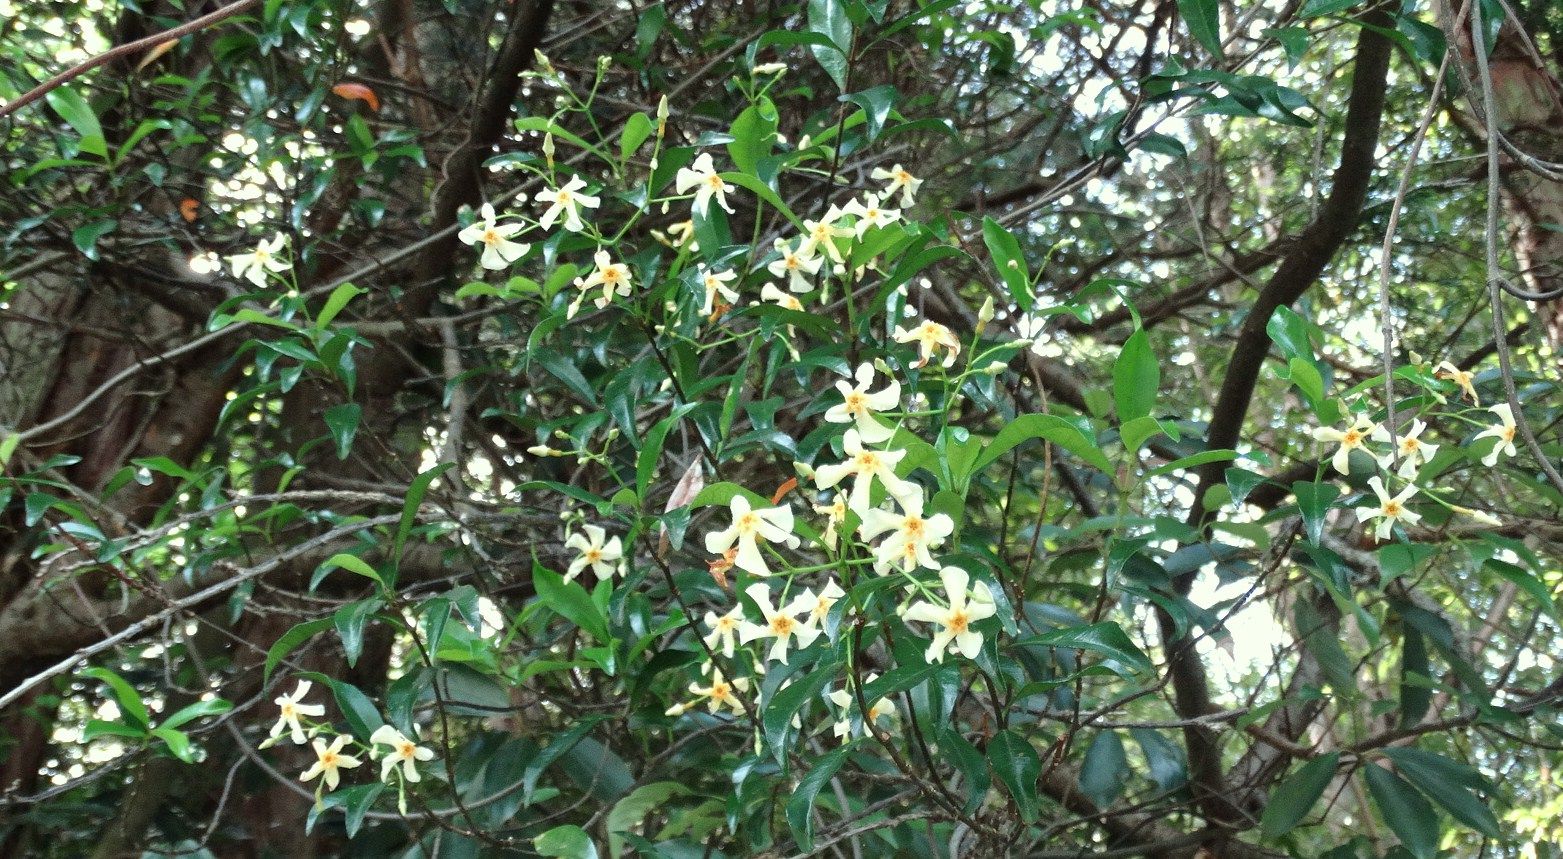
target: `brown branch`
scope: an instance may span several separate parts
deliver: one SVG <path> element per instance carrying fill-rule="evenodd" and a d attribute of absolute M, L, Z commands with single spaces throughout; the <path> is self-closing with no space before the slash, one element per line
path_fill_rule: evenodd
<path fill-rule="evenodd" d="M 1275 309 L 1292 304 L 1315 282 L 1356 227 L 1368 192 L 1386 99 L 1386 79 L 1393 46 L 1383 34 L 1394 24 L 1386 10 L 1376 7 L 1362 14 L 1339 162 L 1328 198 L 1311 224 L 1300 235 L 1258 295 L 1242 327 L 1209 424 L 1206 443 L 1212 449 L 1236 447 L 1257 380 L 1271 342 L 1266 326 Z M 1183 729 L 1188 747 L 1192 790 L 1206 817 L 1213 822 L 1238 823 L 1245 815 L 1229 800 L 1216 733 L 1202 724 Z M 1168 666 L 1178 714 L 1186 719 L 1214 710 L 1203 662 L 1187 636 L 1177 636 L 1175 622 L 1165 611 L 1158 611 L 1159 625 L 1167 645 Z M 1198 482 L 1190 514 L 1190 524 L 1205 525 L 1207 518 L 1203 503 L 1206 492 L 1223 478 L 1224 463 L 1211 463 L 1196 471 Z M 1195 577 L 1191 572 L 1174 580 L 1177 593 L 1188 593 Z"/>
<path fill-rule="evenodd" d="M 55 89 L 87 72 L 120 58 L 148 50 L 166 42 L 212 26 L 260 4 L 260 0 L 237 0 L 239 1 L 179 26 L 126 43 L 94 56 L 60 73 L 8 103 L 0 107 L 0 117 L 4 117 L 36 101 Z"/>

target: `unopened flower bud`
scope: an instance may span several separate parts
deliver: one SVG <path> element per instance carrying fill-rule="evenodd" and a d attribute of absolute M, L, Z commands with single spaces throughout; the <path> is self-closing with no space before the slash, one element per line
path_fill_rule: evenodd
<path fill-rule="evenodd" d="M 547 167 L 551 170 L 554 165 L 555 145 L 552 133 L 546 133 L 544 139 L 542 146 L 542 151 L 545 156 Z"/>
<path fill-rule="evenodd" d="M 802 479 L 808 481 L 814 481 L 816 477 L 815 471 L 811 465 L 800 461 L 794 461 L 793 466 L 795 473 Z"/>
<path fill-rule="evenodd" d="M 995 361 L 983 368 L 980 372 L 989 376 L 995 376 L 1004 371 L 1008 366 L 1005 362 Z"/>
<path fill-rule="evenodd" d="M 977 317 L 976 333 L 980 334 L 994 317 L 995 309 L 995 303 L 993 297 L 989 295 L 979 310 Z"/>

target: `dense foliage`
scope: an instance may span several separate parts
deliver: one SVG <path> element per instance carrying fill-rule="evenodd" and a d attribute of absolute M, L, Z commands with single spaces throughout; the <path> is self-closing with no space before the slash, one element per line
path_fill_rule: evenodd
<path fill-rule="evenodd" d="M 1460 7 L 1322 0 L 1292 3 L 841 0 L 569 4 L 538 0 L 298 0 L 28 4 L 0 2 L 6 192 L 0 300 L 0 854 L 54 856 L 1388 856 L 1552 855 L 1559 827 L 1559 462 L 1563 99 L 1550 76 L 1555 13 L 1486 0 Z"/>

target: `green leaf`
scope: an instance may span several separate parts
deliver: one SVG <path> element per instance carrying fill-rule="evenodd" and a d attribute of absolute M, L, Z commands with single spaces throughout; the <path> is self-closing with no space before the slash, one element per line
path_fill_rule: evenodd
<path fill-rule="evenodd" d="M 761 714 L 762 725 L 767 744 L 779 763 L 785 761 L 792 719 L 805 705 L 817 698 L 821 689 L 835 677 L 834 666 L 820 666 L 796 679 L 773 695 Z"/>
<path fill-rule="evenodd" d="M 364 640 L 364 628 L 368 619 L 381 606 L 381 601 L 375 598 L 344 604 L 333 615 L 333 622 L 343 645 L 344 654 L 349 667 L 353 667 L 362 651 Z"/>
<path fill-rule="evenodd" d="M 149 712 L 139 693 L 126 681 L 116 673 L 106 668 L 93 666 L 83 669 L 78 674 L 83 678 L 97 680 L 109 686 L 117 702 L 123 717 L 133 723 L 143 731 L 147 730 L 151 725 Z"/>
<path fill-rule="evenodd" d="M 1098 731 L 1087 750 L 1081 767 L 1079 779 L 1081 791 L 1101 810 L 1109 809 L 1121 795 L 1131 776 L 1127 755 L 1121 739 L 1114 730 Z"/>
<path fill-rule="evenodd" d="M 1309 334 L 1309 326 L 1306 320 L 1290 308 L 1282 306 L 1276 309 L 1266 325 L 1267 334 L 1287 359 L 1302 358 L 1311 363 L 1314 357 L 1314 353 Z"/>
<path fill-rule="evenodd" d="M 1407 782 L 1387 769 L 1374 763 L 1369 763 L 1361 769 L 1371 796 L 1383 820 L 1400 839 L 1404 847 L 1419 859 L 1431 859 L 1437 854 L 1440 835 L 1439 819 L 1431 804 Z"/>
<path fill-rule="evenodd" d="M 539 602 L 592 636 L 599 642 L 606 643 L 611 640 L 608 630 L 606 619 L 583 587 L 574 581 L 566 582 L 561 575 L 534 563 L 533 572 L 533 583 Z"/>
<path fill-rule="evenodd" d="M 89 103 L 75 89 L 62 87 L 51 91 L 45 95 L 46 102 L 79 136 L 79 147 L 81 151 L 106 159 L 108 155 L 107 143 L 98 119 Z"/>
<path fill-rule="evenodd" d="M 1203 45 L 1214 56 L 1219 58 L 1223 56 L 1220 28 L 1220 5 L 1218 0 L 1178 0 L 1177 5 L 1191 35 Z"/>
<path fill-rule="evenodd" d="M 233 704 L 229 701 L 219 698 L 213 698 L 192 703 L 182 708 L 161 722 L 160 727 L 172 729 L 179 727 L 198 718 L 225 713 L 233 709 Z"/>
<path fill-rule="evenodd" d="M 837 773 L 855 744 L 849 743 L 837 748 L 817 759 L 810 771 L 799 782 L 787 801 L 786 814 L 789 825 L 799 848 L 804 852 L 811 852 L 813 848 L 813 806 L 820 791 Z"/>
<path fill-rule="evenodd" d="M 898 92 L 894 86 L 887 84 L 859 92 L 841 96 L 839 100 L 857 105 L 863 110 L 867 129 L 867 141 L 871 143 L 879 137 L 896 99 Z"/>
<path fill-rule="evenodd" d="M 1034 439 L 1043 439 L 1076 455 L 1089 464 L 1108 474 L 1114 472 L 1111 463 L 1093 441 L 1085 436 L 1075 425 L 1055 415 L 1033 414 L 1021 416 L 1009 422 L 984 449 L 973 471 L 979 471 L 1022 443 Z"/>
<path fill-rule="evenodd" d="M 635 153 L 654 130 L 654 123 L 644 112 L 637 112 L 629 117 L 620 135 L 620 152 L 621 160 L 627 161 L 631 155 Z"/>
<path fill-rule="evenodd" d="M 349 452 L 361 420 L 362 408 L 358 403 L 343 403 L 327 409 L 323 417 L 334 440 L 339 461 L 345 459 Z"/>
<path fill-rule="evenodd" d="M 1498 821 L 1486 803 L 1469 791 L 1466 786 L 1479 786 L 1485 781 L 1475 769 L 1435 753 L 1414 748 L 1390 748 L 1381 751 L 1394 762 L 1397 769 L 1409 782 L 1450 813 L 1452 817 L 1476 831 L 1491 838 L 1502 838 Z"/>
<path fill-rule="evenodd" d="M 1205 451 L 1178 459 L 1158 467 L 1148 472 L 1148 476 L 1160 476 L 1180 470 L 1192 468 L 1212 462 L 1221 462 L 1234 460 L 1237 455 L 1235 451 L 1227 449 Z"/>
<path fill-rule="evenodd" d="M 608 833 L 609 854 L 612 859 L 619 859 L 625 852 L 625 835 L 650 812 L 664 808 L 673 797 L 687 796 L 693 791 L 681 782 L 664 781 L 642 785 L 616 803 L 607 815 L 604 827 Z"/>
<path fill-rule="evenodd" d="M 277 664 L 290 653 L 310 638 L 333 625 L 332 618 L 321 618 L 297 624 L 277 639 L 268 650 L 263 669 L 263 684 L 268 683 L 271 675 Z"/>
<path fill-rule="evenodd" d="M 1182 748 L 1156 730 L 1136 727 L 1130 729 L 1131 735 L 1140 746 L 1150 769 L 1150 776 L 1160 790 L 1164 792 L 1176 790 L 1187 782 L 1188 772 L 1187 761 Z"/>
<path fill-rule="evenodd" d="M 1029 824 L 1037 820 L 1039 812 L 1037 785 L 1041 772 L 1041 762 L 1035 748 L 1022 736 L 1013 729 L 1007 729 L 994 735 L 987 745 L 987 756 L 993 770 L 1015 801 L 1023 821 Z"/>
<path fill-rule="evenodd" d="M 991 217 L 984 217 L 982 229 L 984 242 L 999 274 L 1013 298 L 1022 311 L 1029 311 L 1034 303 L 1028 268 L 1017 238 Z"/>
<path fill-rule="evenodd" d="M 555 827 L 533 839 L 534 846 L 539 854 L 546 857 L 557 857 L 561 859 L 597 859 L 598 853 L 588 834 L 580 826 L 568 824 Z"/>
<path fill-rule="evenodd" d="M 398 567 L 406 540 L 416 519 L 417 512 L 428 489 L 432 482 L 453 466 L 455 463 L 440 463 L 417 475 L 411 483 L 404 501 L 402 513 L 394 539 L 392 555 Z"/>
<path fill-rule="evenodd" d="M 808 0 L 808 31 L 821 35 L 830 40 L 831 46 L 810 45 L 810 50 L 817 61 L 840 90 L 844 91 L 847 87 L 848 55 L 852 48 L 853 27 L 846 14 L 843 0 Z"/>
<path fill-rule="evenodd" d="M 363 294 L 368 291 L 349 284 L 343 284 L 334 289 L 321 309 L 315 321 L 315 329 L 320 330 L 326 328 L 354 297 Z"/>
<path fill-rule="evenodd" d="M 322 676 L 321 678 L 332 687 L 334 697 L 353 735 L 362 741 L 367 742 L 372 733 L 384 724 L 383 720 L 373 701 L 357 687 L 349 683 Z"/>
<path fill-rule="evenodd" d="M 1125 342 L 1114 365 L 1113 376 L 1113 391 L 1119 422 L 1126 422 L 1135 418 L 1151 414 L 1155 405 L 1160 380 L 1158 363 L 1144 329 L 1137 329 Z"/>
<path fill-rule="evenodd" d="M 1108 666 L 1121 676 L 1128 678 L 1138 674 L 1154 672 L 1153 666 L 1148 656 L 1137 646 L 1116 622 L 1104 621 L 1085 626 L 1060 629 L 1015 641 L 1016 646 L 1033 646 L 1042 645 L 1054 647 L 1085 650 L 1101 654 L 1118 663 L 1120 667 Z"/>
<path fill-rule="evenodd" d="M 1306 19 L 1336 13 L 1350 9 L 1360 4 L 1363 0 L 1307 0 L 1297 14 L 1299 19 Z"/>
<path fill-rule="evenodd" d="M 98 260 L 97 242 L 105 235 L 113 231 L 118 225 L 118 221 L 111 218 L 98 220 L 79 227 L 72 231 L 72 240 L 75 247 L 90 260 Z"/>
<path fill-rule="evenodd" d="M 163 740 L 174 757 L 186 763 L 194 762 L 195 754 L 189 738 L 185 733 L 166 727 L 158 727 L 150 731 L 150 736 Z"/>
<path fill-rule="evenodd" d="M 22 436 L 18 433 L 12 433 L 0 440 L 0 468 L 4 468 L 8 464 L 19 444 Z"/>
<path fill-rule="evenodd" d="M 317 578 L 323 577 L 320 571 L 328 571 L 340 568 L 372 580 L 384 588 L 385 582 L 379 573 L 365 561 L 355 556 L 345 553 L 339 553 L 332 556 L 322 563 L 317 572 Z"/>
<path fill-rule="evenodd" d="M 97 719 L 91 719 L 82 731 L 82 742 L 86 743 L 103 736 L 112 736 L 139 740 L 149 735 L 146 730 L 115 722 L 109 722 Z"/>
<path fill-rule="evenodd" d="M 769 187 L 757 177 L 742 172 L 726 172 L 719 174 L 724 181 L 744 188 L 754 193 L 761 199 L 785 217 L 796 227 L 801 229 L 802 223 L 798 217 L 786 204 L 773 189 Z"/>
<path fill-rule="evenodd" d="M 1308 760 L 1278 786 L 1272 794 L 1261 817 L 1261 830 L 1266 837 L 1275 838 L 1288 833 L 1304 819 L 1332 780 L 1339 758 L 1339 752 L 1331 752 Z"/>
<path fill-rule="evenodd" d="M 982 753 L 950 725 L 940 725 L 937 743 L 940 753 L 952 762 L 960 771 L 963 777 L 962 787 L 966 794 L 966 801 L 962 812 L 968 814 L 981 807 L 991 785 L 991 778 L 988 764 Z"/>
<path fill-rule="evenodd" d="M 667 434 L 682 418 L 699 405 L 699 403 L 686 403 L 674 409 L 670 415 L 659 422 L 647 433 L 645 440 L 637 456 L 636 496 L 642 505 L 646 504 L 648 490 L 660 459 Z"/>
<path fill-rule="evenodd" d="M 1339 488 L 1332 483 L 1300 481 L 1293 484 L 1293 492 L 1303 518 L 1309 542 L 1316 544 L 1320 543 L 1325 523 L 1325 517 L 1340 493 Z"/>
<path fill-rule="evenodd" d="M 1431 703 L 1432 696 L 1430 667 L 1425 640 L 1419 631 L 1413 627 L 1406 627 L 1403 634 L 1399 690 L 1400 704 L 1400 726 L 1405 729 L 1419 724 L 1425 716 Z"/>
<path fill-rule="evenodd" d="M 776 109 L 769 99 L 763 97 L 743 110 L 733 122 L 730 132 L 734 139 L 727 144 L 728 153 L 736 166 L 746 174 L 755 174 L 760 161 L 771 154 L 777 130 L 778 120 Z"/>

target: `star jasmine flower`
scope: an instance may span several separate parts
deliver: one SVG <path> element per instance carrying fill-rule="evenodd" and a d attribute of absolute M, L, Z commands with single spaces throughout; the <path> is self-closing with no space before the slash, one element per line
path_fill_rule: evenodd
<path fill-rule="evenodd" d="M 763 577 L 772 574 L 758 547 L 758 541 L 781 543 L 795 549 L 801 541 L 792 534 L 793 516 L 791 509 L 785 506 L 755 509 L 743 495 L 734 495 L 730 502 L 732 525 L 721 531 L 708 533 L 705 537 L 705 546 L 710 553 L 721 555 L 736 543 L 737 547 L 734 565 L 750 574 Z"/>
<path fill-rule="evenodd" d="M 761 287 L 760 300 L 774 303 L 786 309 L 800 312 L 804 311 L 804 305 L 795 295 L 782 291 L 773 283 L 768 282 Z"/>
<path fill-rule="evenodd" d="M 316 717 L 324 716 L 325 710 L 324 705 L 303 703 L 302 699 L 308 694 L 312 686 L 312 681 L 300 680 L 292 694 L 284 693 L 273 701 L 280 707 L 280 716 L 270 732 L 270 738 L 277 738 L 282 734 L 285 728 L 291 731 L 291 738 L 294 743 L 301 745 L 306 742 L 306 734 L 300 722 L 300 716 Z"/>
<path fill-rule="evenodd" d="M 873 443 L 888 441 L 894 434 L 894 430 L 875 420 L 875 413 L 896 409 L 900 400 L 900 384 L 892 378 L 883 389 L 877 392 L 869 392 L 874 379 L 874 367 L 868 363 L 862 363 L 855 372 L 856 386 L 850 386 L 844 381 L 838 381 L 834 384 L 843 397 L 843 402 L 828 409 L 824 415 L 825 421 L 835 423 L 853 423 L 863 441 Z"/>
<path fill-rule="evenodd" d="M 1332 463 L 1335 469 L 1344 475 L 1350 474 L 1349 455 L 1353 450 L 1365 449 L 1366 442 L 1370 440 L 1381 442 L 1388 440 L 1388 433 L 1380 426 L 1372 421 L 1364 415 L 1357 415 L 1352 423 L 1344 430 L 1337 430 L 1331 427 L 1321 427 L 1314 430 L 1312 434 L 1316 440 L 1327 443 L 1335 443 L 1339 445 L 1332 459 Z"/>
<path fill-rule="evenodd" d="M 729 305 L 736 303 L 739 299 L 738 293 L 726 285 L 736 279 L 737 275 L 734 271 L 714 272 L 709 270 L 703 264 L 697 267 L 697 274 L 704 291 L 704 301 L 701 312 L 702 316 L 710 316 L 714 313 L 716 296 L 721 295 Z"/>
<path fill-rule="evenodd" d="M 605 542 L 606 532 L 599 526 L 588 524 L 583 526 L 584 533 L 573 533 L 565 542 L 566 547 L 576 550 L 579 554 L 569 565 L 564 580 L 572 582 L 588 565 L 599 578 L 610 578 L 616 570 L 615 563 L 622 558 L 622 545 L 619 537 L 615 536 Z"/>
<path fill-rule="evenodd" d="M 878 181 L 888 181 L 883 193 L 886 199 L 893 196 L 898 189 L 902 193 L 901 201 L 902 207 L 909 207 L 915 204 L 915 196 L 924 180 L 915 177 L 898 163 L 888 170 L 881 168 L 875 168 L 870 174 L 871 178 Z"/>
<path fill-rule="evenodd" d="M 875 549 L 875 568 L 882 573 L 892 568 L 910 572 L 920 567 L 938 568 L 929 550 L 942 544 L 953 531 L 953 522 L 949 516 L 943 513 L 924 518 L 923 513 L 923 497 L 919 491 L 901 500 L 903 512 L 894 513 L 881 509 L 871 509 L 865 512 L 859 534 L 863 540 L 870 541 L 882 534 L 889 534 Z"/>
<path fill-rule="evenodd" d="M 1474 373 L 1460 369 L 1450 361 L 1445 360 L 1440 363 L 1436 378 L 1455 382 L 1469 398 L 1473 404 L 1479 405 L 1479 399 L 1473 385 Z"/>
<path fill-rule="evenodd" d="M 1408 484 L 1396 497 L 1389 495 L 1380 477 L 1376 475 L 1368 481 L 1380 501 L 1377 506 L 1368 506 L 1357 508 L 1356 513 L 1358 520 L 1364 524 L 1373 519 L 1380 519 L 1375 528 L 1375 536 L 1380 540 L 1388 539 L 1394 524 L 1399 521 L 1411 526 L 1422 518 L 1404 505 L 1416 493 L 1416 486 Z"/>
<path fill-rule="evenodd" d="M 982 646 L 983 636 L 971 628 L 971 624 L 995 615 L 995 608 L 987 584 L 979 582 L 974 590 L 968 591 L 969 575 L 962 569 L 947 565 L 939 573 L 947 595 L 948 607 L 922 601 L 913 604 L 903 613 L 906 620 L 936 625 L 938 628 L 925 654 L 928 661 L 942 662 L 947 649 L 955 650 L 969 659 L 975 658 Z"/>
<path fill-rule="evenodd" d="M 335 790 L 340 782 L 339 770 L 345 768 L 354 768 L 361 765 L 361 761 L 356 758 L 342 754 L 342 750 L 350 738 L 346 735 L 339 735 L 328 745 L 318 738 L 313 741 L 312 746 L 317 756 L 317 762 L 300 776 L 301 781 L 307 782 L 318 776 L 322 776 L 325 789 Z"/>
<path fill-rule="evenodd" d="M 579 211 L 583 208 L 598 208 L 600 204 L 600 197 L 579 193 L 588 186 L 579 176 L 572 176 L 566 184 L 556 190 L 550 189 L 537 193 L 535 199 L 550 204 L 539 220 L 539 225 L 548 230 L 562 215 L 564 219 L 563 229 L 572 232 L 582 232 L 585 226 Z"/>
<path fill-rule="evenodd" d="M 714 651 L 720 651 L 725 658 L 732 659 L 736 649 L 736 638 L 743 620 L 743 614 L 740 606 L 736 606 L 723 615 L 718 615 L 713 611 L 708 611 L 704 617 L 704 622 L 710 630 L 704 638 L 705 644 Z"/>
<path fill-rule="evenodd" d="M 286 245 L 286 237 L 279 233 L 271 241 L 261 240 L 252 251 L 229 256 L 234 278 L 246 279 L 259 288 L 266 288 L 267 272 L 276 273 L 291 269 L 291 264 L 275 257 Z"/>
<path fill-rule="evenodd" d="M 687 193 L 692 187 L 695 191 L 692 209 L 695 213 L 704 216 L 709 210 L 710 202 L 714 198 L 719 206 L 729 214 L 733 214 L 734 210 L 726 199 L 727 185 L 715 169 L 712 157 L 709 153 L 701 153 L 690 167 L 681 168 L 677 173 L 675 179 L 675 190 L 680 194 Z"/>
<path fill-rule="evenodd" d="M 832 261 L 838 264 L 844 263 L 845 259 L 834 239 L 854 236 L 853 228 L 836 225 L 844 212 L 834 206 L 830 206 L 820 220 L 804 220 L 804 239 L 798 250 L 799 255 L 805 257 L 813 257 L 823 250 Z"/>
<path fill-rule="evenodd" d="M 1414 477 L 1420 466 L 1433 458 L 1439 445 L 1422 442 L 1419 437 L 1426 428 L 1426 424 L 1420 420 L 1413 420 L 1410 430 L 1396 439 L 1396 446 L 1401 462 L 1397 473 L 1403 478 L 1409 479 Z M 1382 467 L 1388 468 L 1393 458 L 1387 454 L 1379 460 Z"/>
<path fill-rule="evenodd" d="M 812 589 L 807 589 L 797 598 L 793 604 L 804 608 L 810 613 L 806 622 L 812 625 L 822 626 L 836 602 L 847 595 L 833 579 L 827 582 L 817 595 Z"/>
<path fill-rule="evenodd" d="M 608 250 L 599 250 L 594 254 L 595 270 L 585 278 L 577 278 L 574 285 L 583 292 L 572 305 L 566 317 L 573 317 L 588 290 L 600 285 L 603 289 L 603 294 L 592 301 L 600 310 L 612 301 L 615 295 L 629 296 L 632 288 L 632 278 L 628 265 L 613 262 Z"/>
<path fill-rule="evenodd" d="M 835 547 L 837 543 L 837 529 L 844 522 L 847 511 L 846 498 L 845 494 L 838 491 L 829 504 L 817 505 L 813 508 L 816 513 L 827 515 L 827 526 L 822 536 L 823 542 L 830 547 Z"/>
<path fill-rule="evenodd" d="M 376 747 L 371 753 L 371 757 L 377 757 L 380 753 L 378 746 L 387 746 L 390 750 L 382 762 L 381 781 L 389 783 L 392 772 L 398 764 L 402 764 L 402 776 L 407 782 L 416 783 L 421 779 L 416 767 L 416 762 L 432 760 L 436 754 L 430 749 L 419 746 L 412 740 L 389 725 L 383 725 L 371 735 L 370 740 Z"/>
<path fill-rule="evenodd" d="M 763 638 L 771 638 L 775 640 L 768 653 L 767 660 L 786 664 L 790 641 L 795 640 L 799 649 L 807 648 L 821 633 L 811 622 L 797 620 L 795 615 L 808 610 L 808 606 L 802 605 L 796 600 L 784 607 L 778 608 L 772 603 L 769 588 L 763 583 L 756 582 L 744 590 L 760 609 L 764 619 L 763 624 L 745 622 L 740 629 L 740 641 L 745 644 Z"/>
<path fill-rule="evenodd" d="M 894 332 L 894 340 L 899 343 L 918 343 L 919 359 L 910 366 L 915 368 L 927 365 L 938 349 L 947 351 L 943 366 L 947 368 L 953 365 L 962 347 L 950 329 L 939 323 L 930 320 L 926 320 L 911 329 L 905 329 L 897 325 Z"/>
<path fill-rule="evenodd" d="M 496 212 L 490 204 L 484 203 L 480 210 L 480 222 L 475 223 L 462 230 L 458 235 L 459 240 L 468 245 L 484 245 L 480 261 L 483 268 L 492 270 L 503 269 L 528 252 L 530 245 L 509 240 L 524 228 L 522 224 L 496 224 Z"/>
<path fill-rule="evenodd" d="M 748 691 L 750 681 L 746 678 L 738 678 L 728 681 L 719 670 L 712 672 L 712 678 L 709 686 L 702 686 L 698 683 L 691 683 L 688 688 L 690 692 L 705 699 L 710 712 L 717 713 L 724 705 L 735 715 L 743 713 L 743 705 L 736 693 Z M 684 707 L 694 706 L 696 702 L 692 702 Z"/>
<path fill-rule="evenodd" d="M 808 278 L 817 275 L 824 261 L 822 257 L 804 252 L 805 247 L 811 249 L 806 241 L 795 251 L 790 243 L 778 238 L 774 242 L 773 247 L 782 257 L 768 264 L 767 269 L 774 277 L 788 277 L 788 287 L 792 292 L 805 293 L 813 290 L 813 285 Z"/>
<path fill-rule="evenodd" d="M 1024 343 L 1029 350 L 1038 355 L 1042 355 L 1046 347 L 1046 318 L 1028 314 L 1020 317 L 1016 320 L 1015 325 L 1019 343 Z"/>
<path fill-rule="evenodd" d="M 900 218 L 900 213 L 896 210 L 882 207 L 878 195 L 866 192 L 861 202 L 855 199 L 846 203 L 841 213 L 855 216 L 857 220 L 854 229 L 857 239 L 861 240 L 870 227 L 886 227 Z"/>
<path fill-rule="evenodd" d="M 1518 454 L 1514 442 L 1517 431 L 1517 424 L 1509 404 L 1503 403 L 1493 406 L 1488 409 L 1499 417 L 1500 424 L 1489 428 L 1477 434 L 1473 440 L 1489 437 L 1497 438 L 1498 443 L 1481 461 L 1487 467 L 1496 466 L 1500 453 L 1512 457 Z"/>
<path fill-rule="evenodd" d="M 863 447 L 858 430 L 849 427 L 843 438 L 843 448 L 848 458 L 843 463 L 821 466 L 816 470 L 816 484 L 821 490 L 833 487 L 849 476 L 855 478 L 847 504 L 848 508 L 861 514 L 870 508 L 870 490 L 872 482 L 877 478 L 890 494 L 898 500 L 919 491 L 916 485 L 903 480 L 894 474 L 894 467 L 906 454 L 906 450 L 888 451 L 874 451 Z"/>

